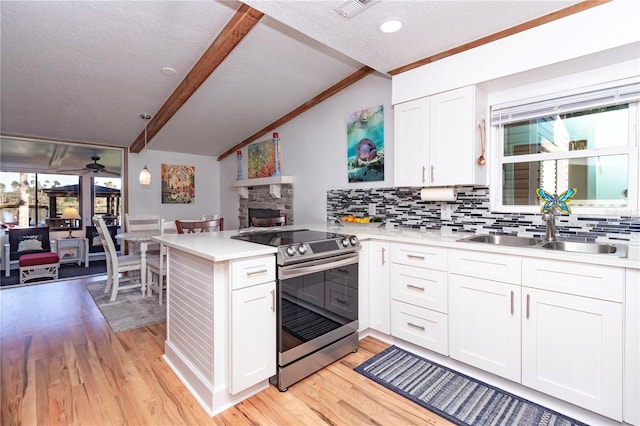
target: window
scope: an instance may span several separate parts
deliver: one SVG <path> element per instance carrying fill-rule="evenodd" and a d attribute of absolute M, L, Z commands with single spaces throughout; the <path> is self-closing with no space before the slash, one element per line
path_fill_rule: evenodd
<path fill-rule="evenodd" d="M 632 83 L 597 90 L 523 104 L 494 106 L 492 110 L 492 123 L 498 143 L 499 178 L 497 183 L 498 191 L 494 193 L 495 209 L 501 210 L 530 212 L 539 211 L 540 203 L 535 191 L 539 186 L 549 193 L 560 194 L 568 188 L 576 188 L 577 192 L 570 204 L 575 212 L 617 214 L 638 209 L 638 101 L 640 97 L 640 84 Z"/>
<path fill-rule="evenodd" d="M 49 226 L 53 229 L 66 229 L 65 224 L 58 219 L 66 207 L 73 207 L 80 210 L 80 188 L 78 176 L 50 174 L 2 172 L 0 176 L 1 202 L 1 213 L 0 222 L 17 226 Z"/>

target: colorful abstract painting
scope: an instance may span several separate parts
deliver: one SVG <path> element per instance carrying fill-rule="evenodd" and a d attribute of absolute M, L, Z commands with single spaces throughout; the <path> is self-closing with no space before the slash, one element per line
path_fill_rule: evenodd
<path fill-rule="evenodd" d="M 274 139 L 270 139 L 263 141 L 254 143 L 248 146 L 248 179 L 257 178 L 270 177 L 276 175 L 276 144 L 277 146 L 278 164 L 281 169 L 280 143 L 275 144 Z"/>
<path fill-rule="evenodd" d="M 347 143 L 348 165 L 348 182 L 380 181 L 384 180 L 384 122 L 383 105 L 352 113 L 347 119 Z"/>
<path fill-rule="evenodd" d="M 193 204 L 195 201 L 195 166 L 176 165 L 162 164 L 161 171 L 161 180 L 162 204 Z"/>

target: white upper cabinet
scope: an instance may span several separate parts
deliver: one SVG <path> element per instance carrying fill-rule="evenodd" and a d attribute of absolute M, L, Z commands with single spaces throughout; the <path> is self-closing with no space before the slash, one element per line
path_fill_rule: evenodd
<path fill-rule="evenodd" d="M 395 146 L 394 186 L 446 186 L 470 184 L 485 185 L 487 180 L 486 166 L 479 166 L 476 161 L 482 150 L 482 143 L 479 124 L 486 106 L 486 96 L 475 86 L 465 87 L 396 105 L 394 114 Z"/>

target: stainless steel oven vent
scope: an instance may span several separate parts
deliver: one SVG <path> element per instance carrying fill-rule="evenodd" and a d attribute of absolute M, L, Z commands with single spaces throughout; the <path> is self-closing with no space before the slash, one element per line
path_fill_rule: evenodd
<path fill-rule="evenodd" d="M 348 0 L 333 8 L 339 13 L 339 14 L 346 18 L 351 18 L 361 12 L 375 4 L 381 0 Z"/>

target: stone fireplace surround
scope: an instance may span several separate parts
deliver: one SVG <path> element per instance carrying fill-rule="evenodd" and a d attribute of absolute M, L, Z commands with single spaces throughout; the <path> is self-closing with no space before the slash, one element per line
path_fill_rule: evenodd
<path fill-rule="evenodd" d="M 270 189 L 268 185 L 252 186 L 248 187 L 248 193 L 247 198 L 240 197 L 239 204 L 239 223 L 242 228 L 249 227 L 249 210 L 255 211 L 256 217 L 269 217 L 286 216 L 286 224 L 291 226 L 294 222 L 293 201 L 293 184 L 282 184 L 280 190 L 281 198 L 274 198 L 270 193 Z"/>

